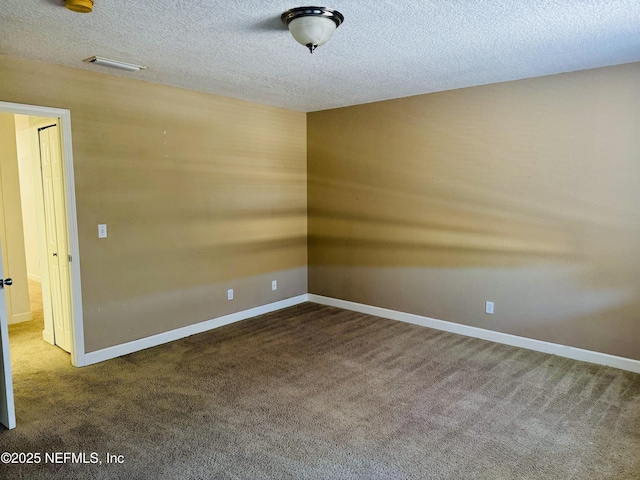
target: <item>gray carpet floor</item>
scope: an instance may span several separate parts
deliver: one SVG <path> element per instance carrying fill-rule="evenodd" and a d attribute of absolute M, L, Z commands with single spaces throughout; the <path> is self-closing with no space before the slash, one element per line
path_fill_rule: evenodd
<path fill-rule="evenodd" d="M 41 341 L 41 322 L 10 327 L 18 429 L 0 431 L 0 451 L 41 453 L 41 464 L 0 464 L 0 478 L 131 479 L 475 479 L 640 479 L 640 375 L 310 303 L 306 303 L 82 369 L 71 367 L 67 354 Z M 45 453 L 84 451 L 88 464 L 45 462 Z M 122 455 L 123 463 L 106 463 L 106 454 Z"/>

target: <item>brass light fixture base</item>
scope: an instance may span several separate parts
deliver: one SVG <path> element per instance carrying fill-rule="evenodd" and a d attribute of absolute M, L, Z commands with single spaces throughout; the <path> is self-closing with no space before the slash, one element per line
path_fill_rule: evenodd
<path fill-rule="evenodd" d="M 94 4 L 94 0 L 65 0 L 65 7 L 70 10 L 80 13 L 88 13 L 92 12 Z"/>

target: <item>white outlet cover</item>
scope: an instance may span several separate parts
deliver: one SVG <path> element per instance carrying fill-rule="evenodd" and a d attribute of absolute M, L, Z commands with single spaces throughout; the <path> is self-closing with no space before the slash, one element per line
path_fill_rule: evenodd
<path fill-rule="evenodd" d="M 273 280 L 272 283 L 272 291 L 278 290 L 277 289 L 277 280 Z"/>
<path fill-rule="evenodd" d="M 229 289 L 227 292 L 228 301 L 229 300 L 233 300 L 234 296 L 234 291 L 233 289 Z"/>

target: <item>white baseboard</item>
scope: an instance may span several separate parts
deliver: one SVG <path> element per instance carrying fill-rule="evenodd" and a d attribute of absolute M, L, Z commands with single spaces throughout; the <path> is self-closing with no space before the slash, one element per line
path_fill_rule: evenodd
<path fill-rule="evenodd" d="M 13 314 L 10 318 L 8 322 L 9 325 L 25 322 L 33 320 L 32 319 L 32 315 L 30 311 L 29 311 L 18 314 Z"/>
<path fill-rule="evenodd" d="M 640 374 L 640 361 L 636 360 L 559 344 L 494 331 L 383 308 L 312 294 L 304 294 L 295 297 L 177 329 L 119 345 L 88 353 L 82 356 L 82 362 L 78 366 L 90 365 L 176 340 L 260 315 L 272 312 L 308 301 L 413 324 L 426 327 L 541 352 L 581 361 L 622 369 Z"/>
<path fill-rule="evenodd" d="M 155 335 L 115 346 L 84 354 L 77 366 L 86 366 L 166 343 L 236 322 L 306 302 L 308 298 L 307 293 L 298 296 L 217 318 Z"/>
<path fill-rule="evenodd" d="M 348 301 L 312 294 L 308 294 L 308 301 L 324 305 L 331 306 L 413 324 L 444 331 L 518 347 L 551 354 L 563 357 L 621 369 L 633 372 L 640 373 L 640 361 L 636 360 L 549 342 L 538 340 L 455 323 L 422 316 Z"/>
<path fill-rule="evenodd" d="M 41 283 L 41 276 L 36 275 L 34 274 L 28 273 L 28 279 L 34 281 L 38 283 Z"/>

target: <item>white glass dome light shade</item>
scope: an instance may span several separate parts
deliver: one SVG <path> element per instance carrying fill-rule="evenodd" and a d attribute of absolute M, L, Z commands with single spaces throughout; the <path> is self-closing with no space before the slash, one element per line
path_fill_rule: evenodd
<path fill-rule="evenodd" d="M 310 6 L 306 7 L 299 7 L 288 10 L 283 13 L 281 17 L 282 21 L 286 24 L 290 32 L 296 41 L 305 46 L 306 46 L 312 54 L 316 47 L 325 43 L 332 37 L 334 31 L 344 20 L 343 15 L 338 11 L 324 7 L 317 7 Z"/>
<path fill-rule="evenodd" d="M 322 45 L 329 41 L 337 27 L 334 21 L 327 17 L 313 16 L 304 16 L 292 20 L 288 26 L 290 32 L 296 41 L 301 44 L 308 47 L 312 51 L 318 46 Z"/>

